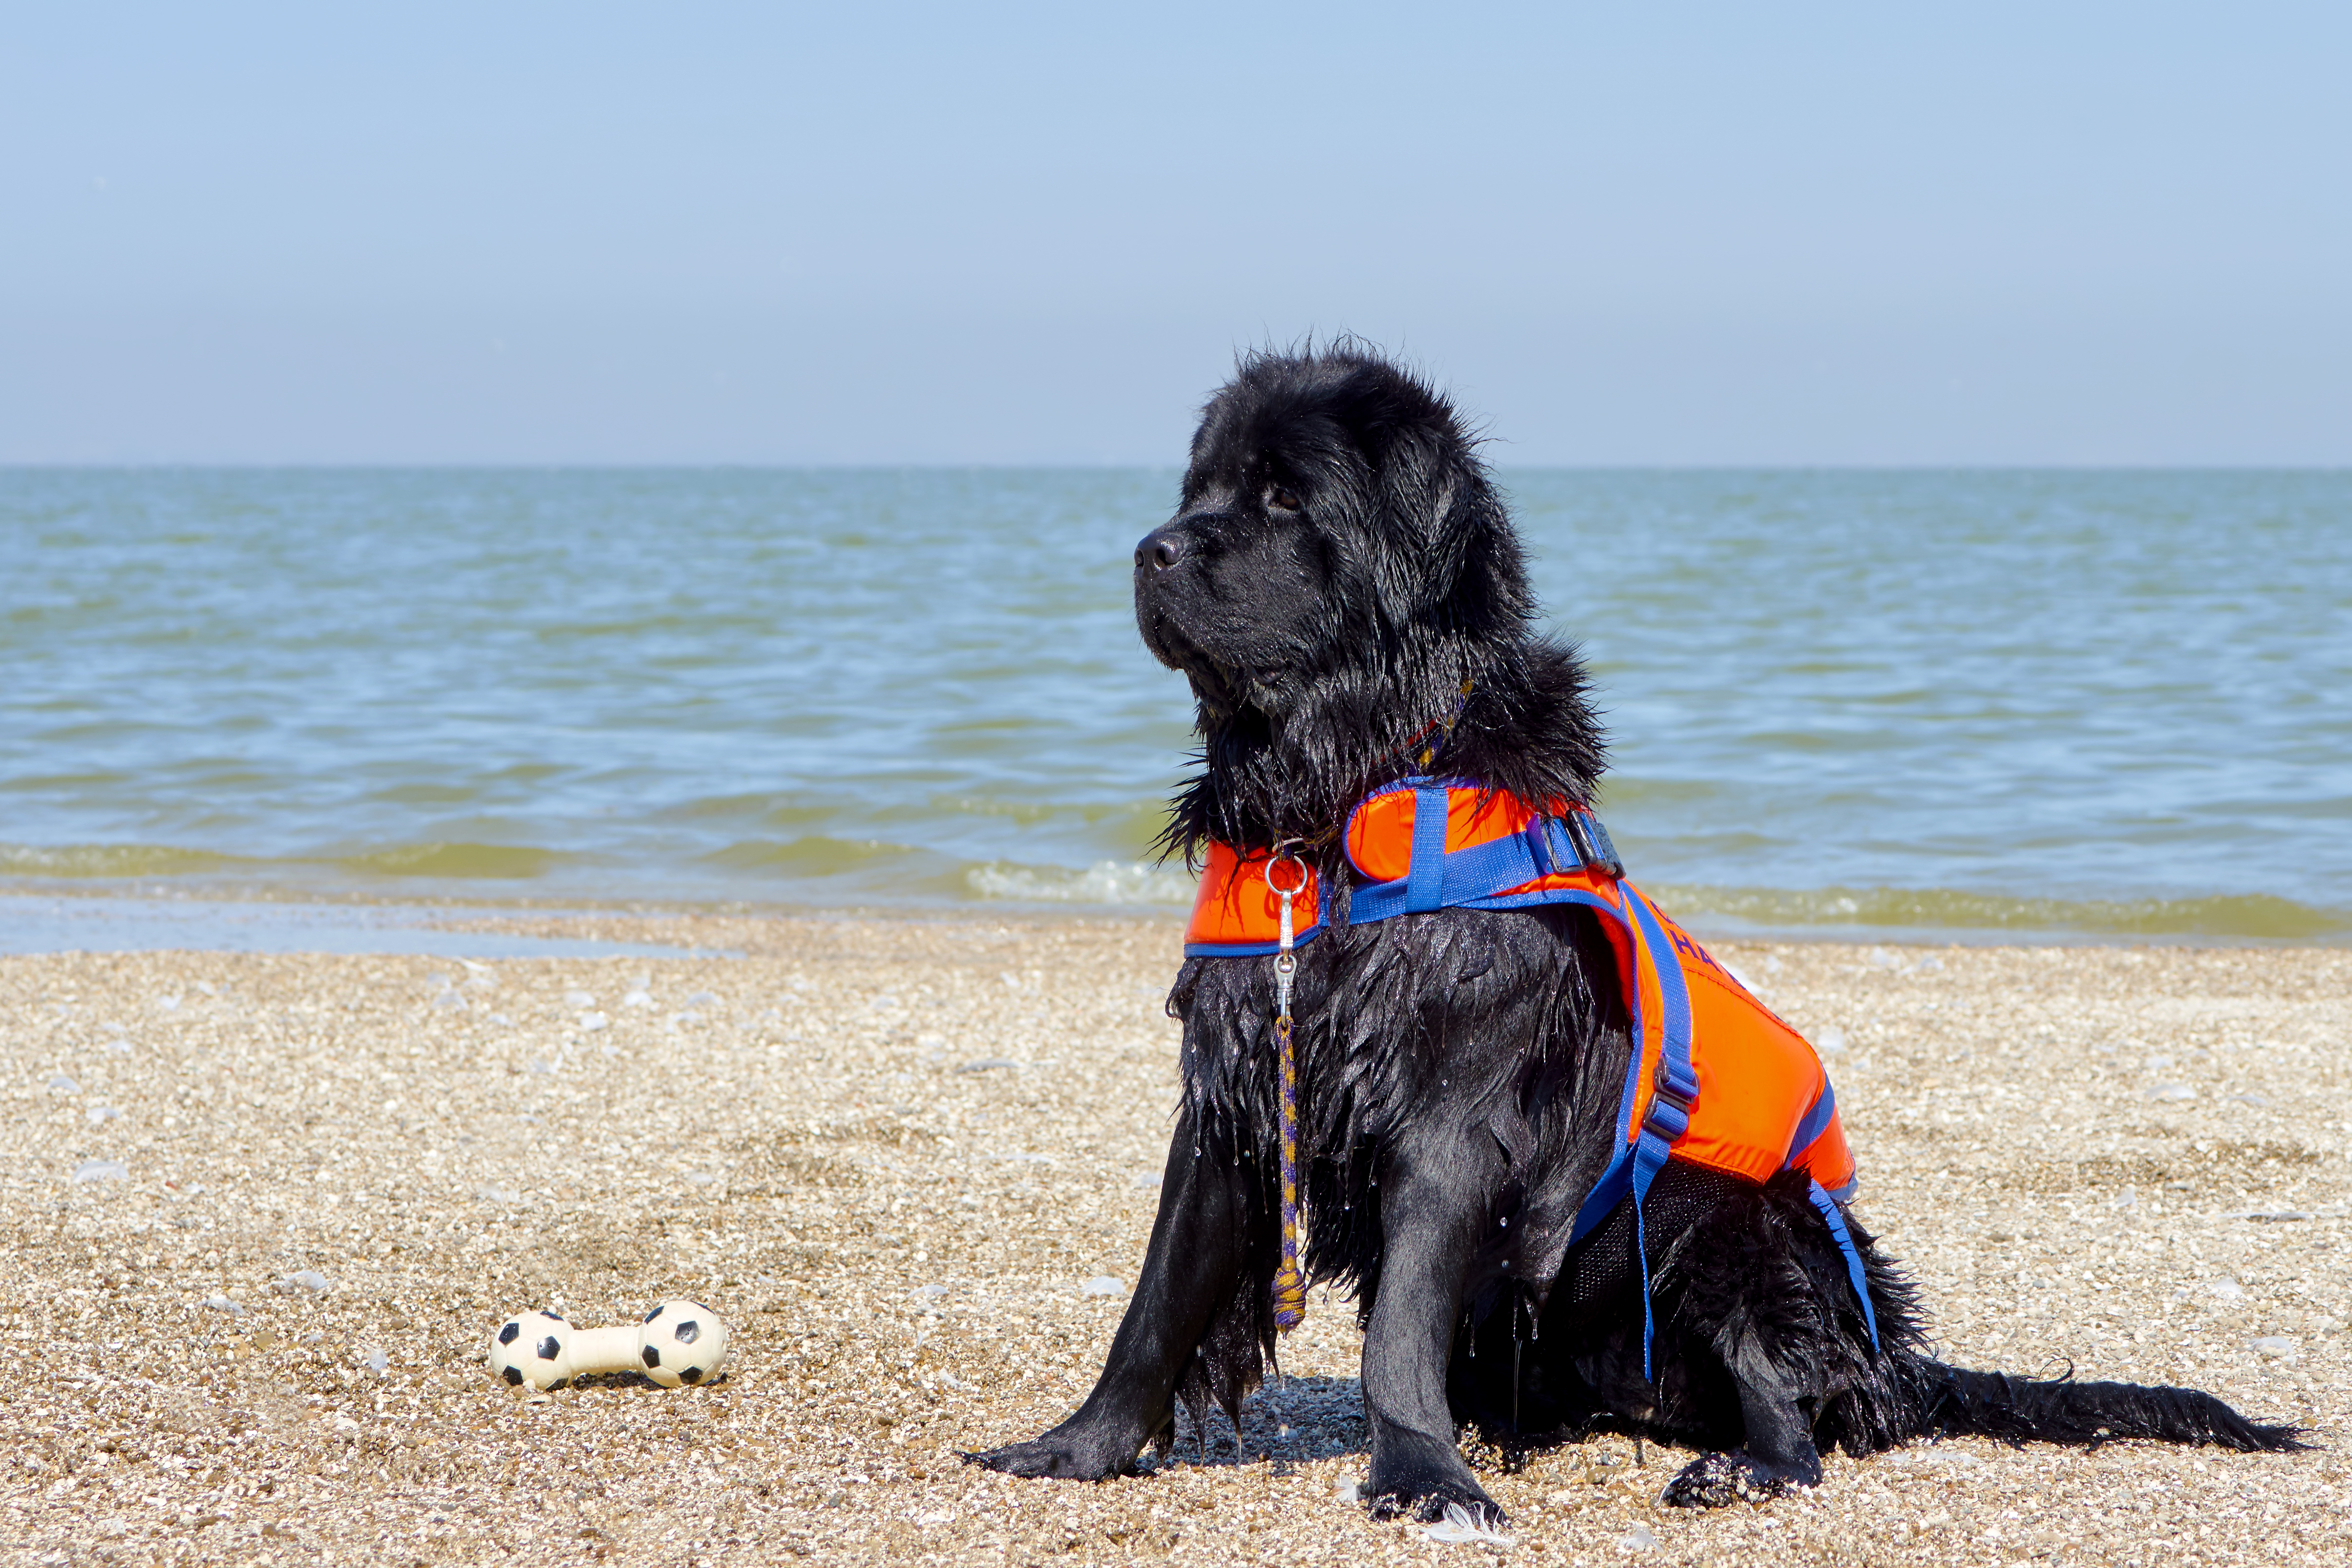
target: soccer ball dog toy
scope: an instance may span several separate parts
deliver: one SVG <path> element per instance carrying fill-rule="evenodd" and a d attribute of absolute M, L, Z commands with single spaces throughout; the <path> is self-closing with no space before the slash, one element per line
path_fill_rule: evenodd
<path fill-rule="evenodd" d="M 510 1385 L 528 1384 L 540 1391 L 561 1389 L 580 1376 L 636 1371 L 666 1388 L 711 1381 L 724 1365 L 728 1343 L 727 1326 L 711 1310 L 692 1301 L 672 1299 L 657 1305 L 639 1324 L 581 1330 L 557 1313 L 544 1310 L 509 1318 L 495 1333 L 488 1349 L 489 1370 Z"/>

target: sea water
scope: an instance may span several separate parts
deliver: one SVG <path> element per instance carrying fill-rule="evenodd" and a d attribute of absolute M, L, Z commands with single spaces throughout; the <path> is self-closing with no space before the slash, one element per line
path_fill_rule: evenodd
<path fill-rule="evenodd" d="M 138 891 L 235 889 L 478 898 L 740 900 L 838 905 L 1155 907 L 1188 901 L 1191 878 L 1149 854 L 1192 741 L 1186 686 L 1142 650 L 1128 603 L 1133 542 L 1171 512 L 1177 476 L 1159 470 L 0 470 L 0 885 Z M 1602 810 L 1635 876 L 1678 912 L 1717 926 L 2339 939 L 2352 933 L 2352 475 L 2339 472 L 1504 471 L 1551 632 L 1583 647 L 1613 746 Z"/>

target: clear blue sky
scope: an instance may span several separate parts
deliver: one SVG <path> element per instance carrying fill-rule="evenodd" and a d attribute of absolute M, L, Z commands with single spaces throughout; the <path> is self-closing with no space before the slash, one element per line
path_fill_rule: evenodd
<path fill-rule="evenodd" d="M 0 461 L 1170 462 L 1237 346 L 1349 328 L 1406 353 L 1461 394 L 1509 463 L 2352 463 L 2352 7 L 2324 3 L 1339 6 L 507 5 L 30 5 L 0 0 Z"/>

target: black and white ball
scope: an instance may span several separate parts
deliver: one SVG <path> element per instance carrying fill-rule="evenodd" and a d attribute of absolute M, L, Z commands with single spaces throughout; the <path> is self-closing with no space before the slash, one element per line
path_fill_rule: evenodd
<path fill-rule="evenodd" d="M 647 1314 L 639 1328 L 640 1354 L 646 1376 L 665 1387 L 698 1384 L 714 1379 L 724 1365 L 728 1342 L 726 1327 L 715 1312 L 697 1302 L 671 1299 L 659 1304 Z"/>
<path fill-rule="evenodd" d="M 513 1316 L 504 1321 L 494 1334 L 488 1350 L 491 1373 L 513 1387 L 527 1384 L 541 1392 L 564 1386 L 573 1374 L 571 1351 L 575 1333 L 572 1324 L 557 1313 L 543 1310 Z"/>

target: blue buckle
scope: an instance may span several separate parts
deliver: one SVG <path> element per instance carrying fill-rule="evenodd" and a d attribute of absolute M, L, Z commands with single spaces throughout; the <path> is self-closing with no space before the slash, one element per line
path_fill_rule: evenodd
<path fill-rule="evenodd" d="M 1575 869 L 1578 863 L 1568 858 L 1575 853 L 1575 845 L 1558 818 L 1538 815 L 1531 819 L 1522 834 L 1529 847 L 1530 857 L 1539 876 L 1550 876 Z M 1555 829 L 1562 833 L 1560 846 L 1556 846 L 1553 837 Z"/>
<path fill-rule="evenodd" d="M 1675 1086 L 1669 1079 L 1662 1063 L 1654 1081 L 1654 1094 L 1653 1110 L 1660 1103 L 1668 1105 L 1686 1118 L 1696 1098 L 1696 1089 L 1686 1093 Z"/>
<path fill-rule="evenodd" d="M 1643 1118 L 1643 1130 L 1670 1146 L 1688 1130 L 1691 1111 L 1696 1097 L 1696 1087 L 1686 1093 L 1671 1082 L 1663 1062 L 1654 1079 L 1654 1099 Z M 1671 1113 L 1671 1121 L 1661 1116 L 1662 1111 Z"/>

